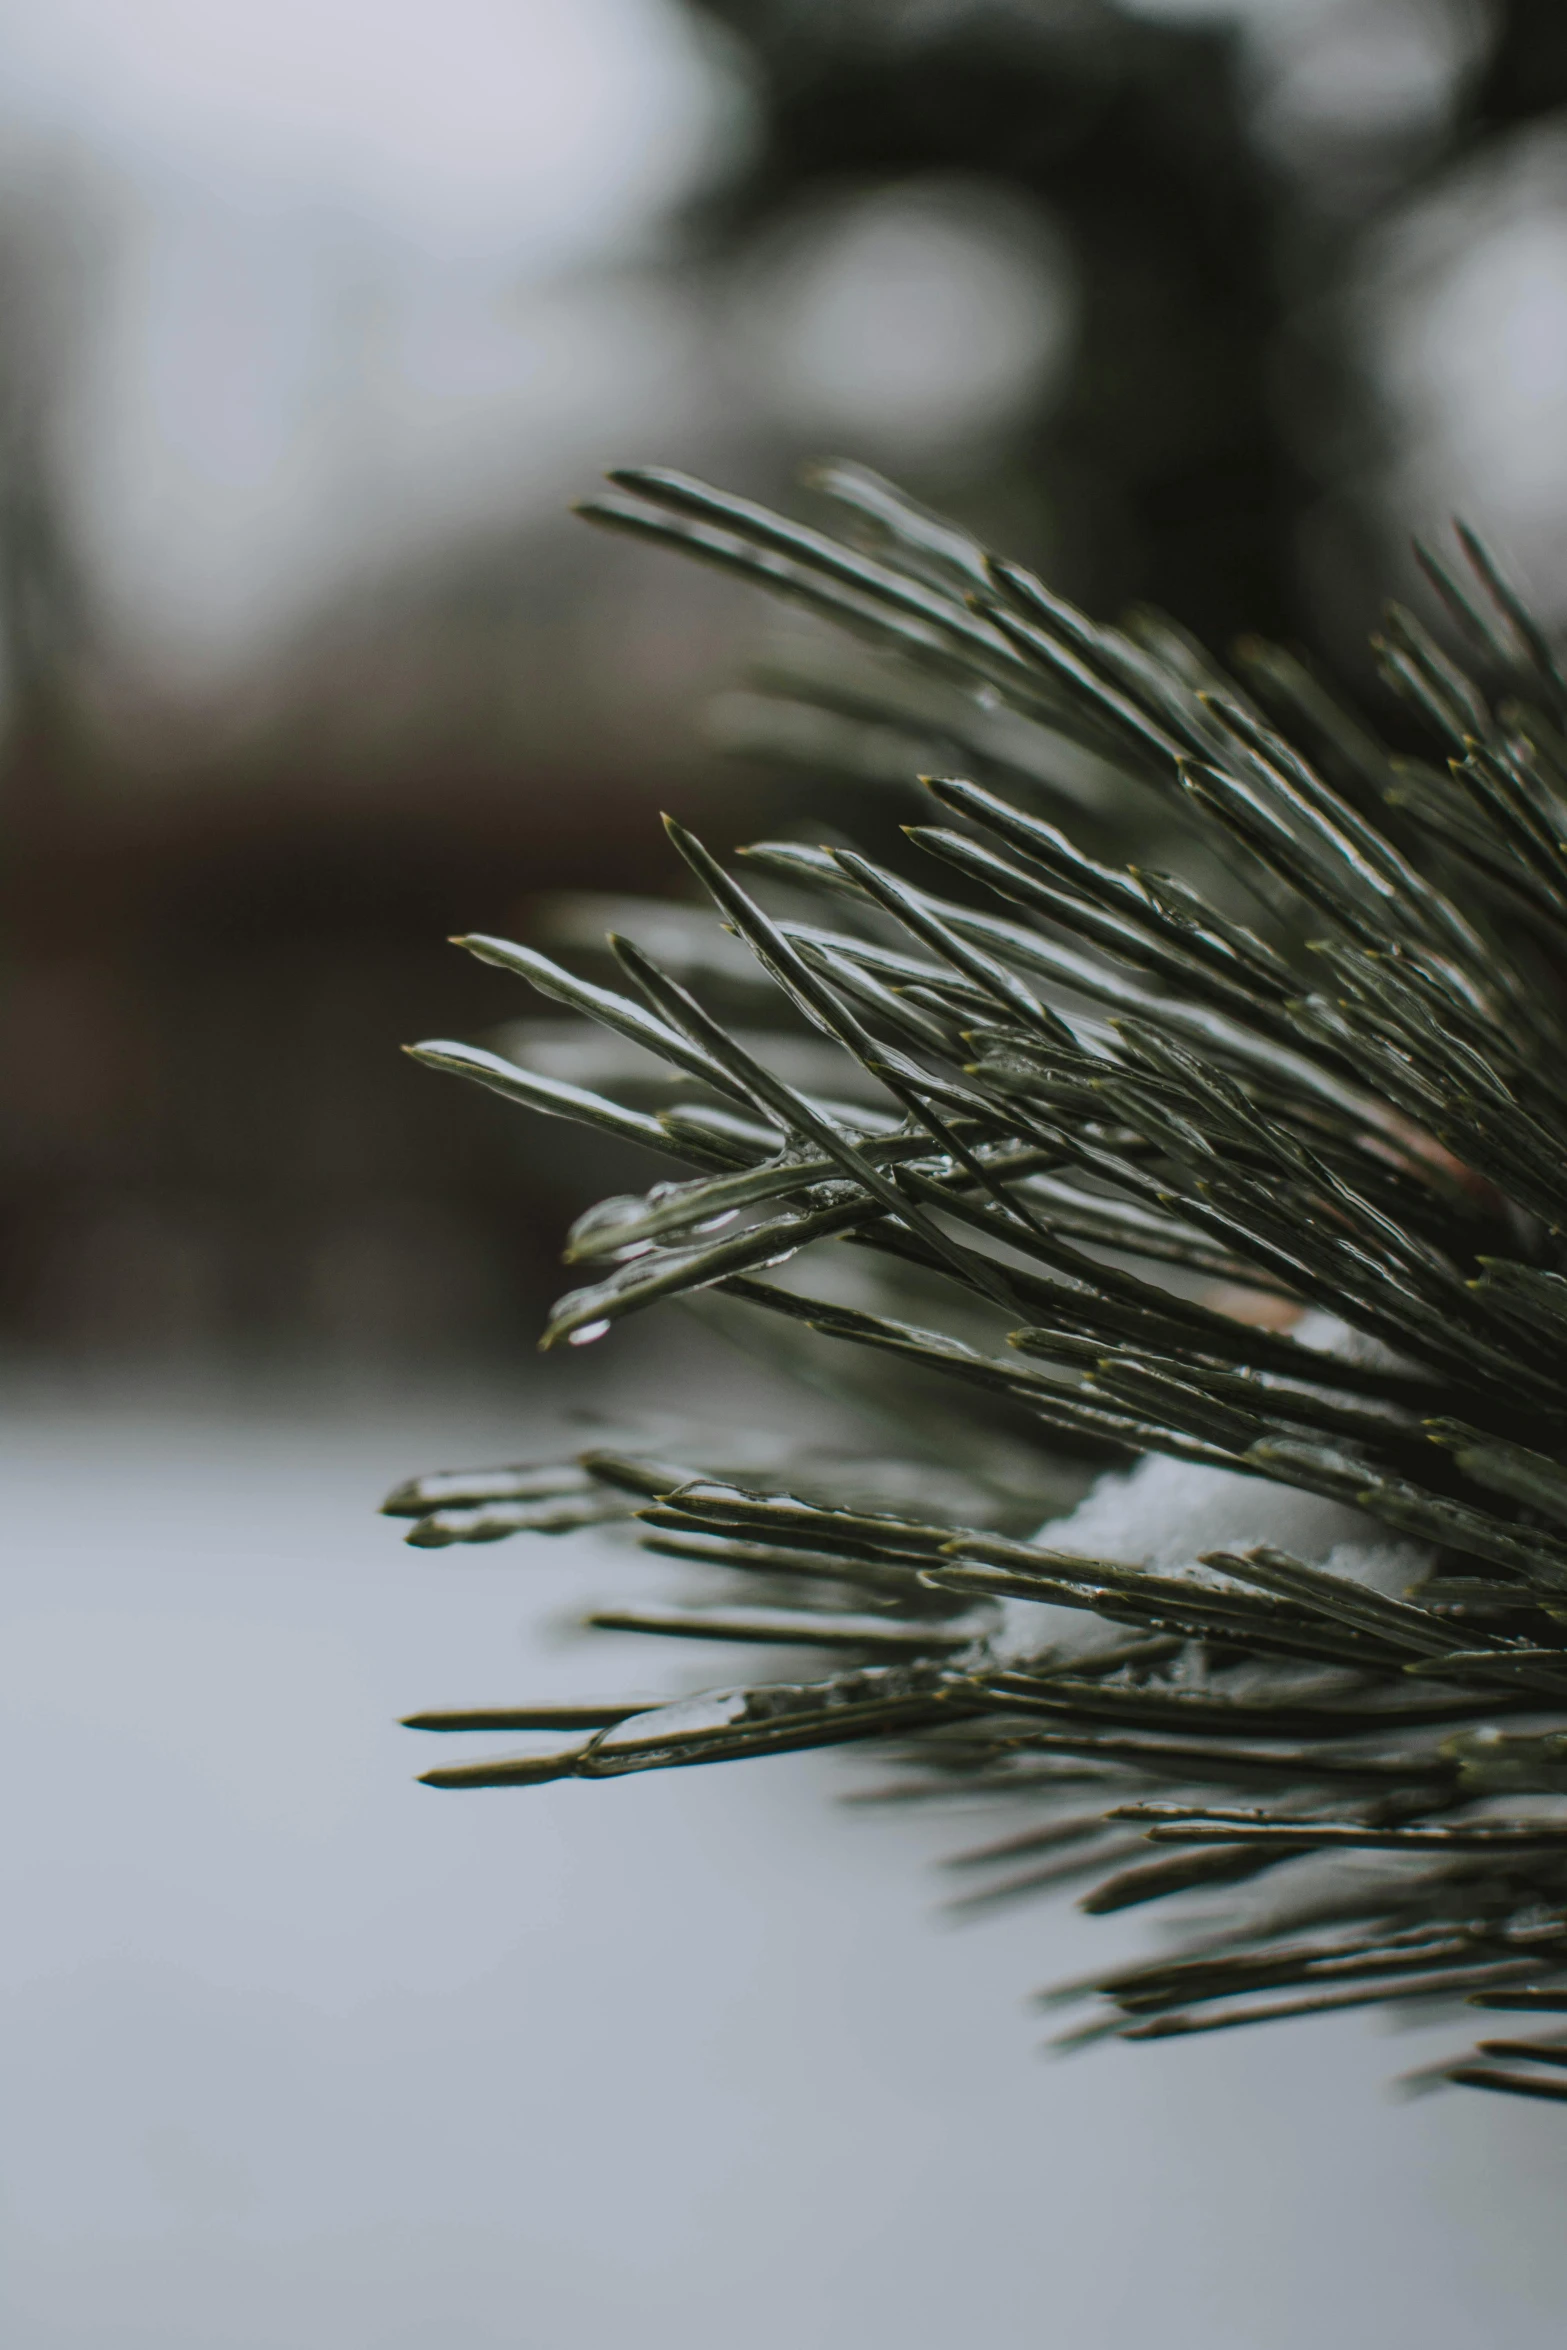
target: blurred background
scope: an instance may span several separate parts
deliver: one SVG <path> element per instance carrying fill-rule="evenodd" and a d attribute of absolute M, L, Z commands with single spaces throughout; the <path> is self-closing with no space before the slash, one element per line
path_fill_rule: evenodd
<path fill-rule="evenodd" d="M 1215 645 L 1257 627 L 1334 663 L 1374 706 L 1363 638 L 1389 588 L 1422 602 L 1406 539 L 1459 510 L 1491 536 L 1550 620 L 1567 622 L 1567 11 L 1558 0 L 36 0 L 0 0 L 0 1773 L 0 2076 L 0 2323 L 11 2350 L 648 2350 L 930 2349 L 980 2332 L 999 2348 L 1558 2350 L 1567 2280 L 1554 2109 L 1464 2094 L 1398 2106 L 1377 2084 L 1469 2038 L 1461 2017 L 1389 2045 L 1355 2015 L 1038 2067 L 1024 1993 L 1139 1946 L 1143 1925 L 1030 1904 L 960 1938 L 930 1931 L 939 1860 L 974 1824 L 835 1808 L 855 1766 L 832 1756 L 450 1801 L 414 1784 L 413 1708 L 741 1679 L 755 1656 L 573 1632 L 586 1602 L 646 1597 L 645 1563 L 600 1544 L 409 1553 L 373 1507 L 408 1472 L 580 1443 L 570 1415 L 693 1394 L 761 1427 L 798 1408 L 761 1374 L 653 1317 L 539 1375 L 531 1356 L 566 1217 L 621 1177 L 581 1143 L 403 1061 L 405 1039 L 485 1035 L 539 1007 L 443 942 L 452 931 L 604 926 L 588 897 L 659 894 L 677 880 L 654 815 L 671 804 L 721 846 L 790 820 L 885 836 L 907 779 L 764 758 L 737 677 L 779 627 L 755 597 L 567 517 L 607 464 L 669 462 L 810 513 L 800 461 L 841 451 L 955 513 L 1103 616 L 1152 599 Z"/>
<path fill-rule="evenodd" d="M 711 747 L 702 711 L 756 640 L 760 606 L 671 559 L 596 538 L 565 512 L 609 462 L 664 460 L 776 499 L 809 454 L 851 453 L 961 516 L 1103 616 L 1150 598 L 1217 645 L 1254 626 L 1333 658 L 1370 694 L 1359 648 L 1383 592 L 1409 586 L 1405 536 L 1458 508 L 1495 538 L 1548 614 L 1567 610 L 1567 15 L 1546 0 L 451 0 L 62 0 L 0 9 L 0 890 L 0 1330 L 13 1353 L 57 1361 L 468 1361 L 525 1346 L 552 1286 L 558 1229 L 593 1177 L 530 1127 L 399 1060 L 410 1036 L 480 1032 L 515 1009 L 509 989 L 442 943 L 456 928 L 518 930 L 542 893 L 664 889 L 674 878 L 652 815 L 669 802 L 727 843 L 812 787 Z"/>

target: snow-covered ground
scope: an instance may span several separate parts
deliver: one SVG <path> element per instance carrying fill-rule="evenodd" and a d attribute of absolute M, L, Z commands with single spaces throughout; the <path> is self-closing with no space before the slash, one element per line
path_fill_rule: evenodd
<path fill-rule="evenodd" d="M 856 1767 L 836 1757 L 457 1797 L 413 1784 L 434 1746 L 395 1725 L 415 1705 L 728 1679 L 743 1660 L 559 1631 L 568 1608 L 658 1575 L 577 1545 L 419 1555 L 373 1509 L 381 1490 L 411 1468 L 513 1456 L 549 1441 L 540 1405 L 503 1394 L 281 1404 L 74 1395 L 14 1392 L 2 1464 L 5 1555 L 0 2301 L 8 2350 L 717 2350 L 904 2350 L 983 2341 L 993 2350 L 1558 2349 L 1567 2282 L 1560 2204 L 1567 2126 L 1559 2110 L 1459 2092 L 1400 2106 L 1381 2082 L 1466 2037 L 1464 2022 L 1399 2038 L 1358 2017 L 1041 2063 L 1025 1992 L 1149 1931 L 1036 1905 L 958 1933 L 937 1925 L 931 1860 L 963 1835 L 956 1821 L 836 1807 Z"/>

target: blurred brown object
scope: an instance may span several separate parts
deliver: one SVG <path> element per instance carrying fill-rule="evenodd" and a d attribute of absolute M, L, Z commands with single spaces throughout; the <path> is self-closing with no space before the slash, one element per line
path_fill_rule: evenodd
<path fill-rule="evenodd" d="M 3 994 L 0 998 L 0 1327 L 9 1341 L 92 1358 L 244 1351 L 406 1360 L 519 1342 L 536 1328 L 566 1211 L 550 1131 L 413 1068 L 398 1046 L 431 1033 L 481 1034 L 537 1004 L 445 943 L 456 930 L 525 928 L 527 899 L 559 887 L 664 888 L 660 837 L 648 820 L 660 797 L 688 808 L 698 705 L 725 662 L 711 584 L 609 549 L 620 581 L 607 614 L 592 603 L 606 551 L 563 530 L 401 589 L 398 606 L 320 626 L 258 712 L 117 710 L 111 723 L 71 686 L 90 666 L 61 626 L 12 649 L 12 720 L 4 776 Z M 722 809 L 696 810 L 723 836 Z"/>
<path fill-rule="evenodd" d="M 1286 1333 L 1300 1322 L 1306 1309 L 1297 1301 L 1274 1293 L 1233 1284 L 1218 1284 L 1204 1292 L 1203 1302 L 1214 1310 L 1250 1327 Z"/>

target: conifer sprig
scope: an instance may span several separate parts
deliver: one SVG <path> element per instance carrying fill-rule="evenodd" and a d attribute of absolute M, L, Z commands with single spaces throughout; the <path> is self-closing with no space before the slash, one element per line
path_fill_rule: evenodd
<path fill-rule="evenodd" d="M 1551 647 L 1479 542 L 1460 532 L 1463 570 L 1421 559 L 1477 658 L 1474 675 L 1407 610 L 1389 611 L 1377 660 L 1433 749 L 1399 756 L 1279 647 L 1243 644 L 1228 672 L 1157 615 L 1107 629 L 860 468 L 817 469 L 839 536 L 661 470 L 619 472 L 588 518 L 697 556 L 825 616 L 871 649 L 870 678 L 801 687 L 847 741 L 934 731 L 972 773 L 925 778 L 934 821 L 906 827 L 915 866 L 781 840 L 746 851 L 743 881 L 671 819 L 672 845 L 754 966 L 715 1009 L 711 951 L 654 955 L 617 934 L 592 981 L 536 949 L 480 937 L 459 942 L 619 1041 L 625 1079 L 608 1093 L 464 1044 L 410 1049 L 527 1107 L 654 1147 L 692 1172 L 581 1216 L 566 1251 L 591 1277 L 554 1306 L 543 1343 L 589 1343 L 649 1306 L 679 1297 L 766 1331 L 776 1360 L 824 1372 L 892 1430 L 890 1461 L 592 1451 L 573 1464 L 413 1480 L 386 1504 L 427 1546 L 620 1524 L 651 1553 L 705 1566 L 723 1596 L 597 1615 L 617 1628 L 821 1651 L 821 1674 L 656 1706 L 504 1706 L 416 1717 L 423 1730 L 559 1730 L 562 1746 L 427 1773 L 437 1786 L 538 1784 L 873 1739 L 905 1764 L 885 1796 L 989 1792 L 1045 1806 L 1044 1823 L 970 1855 L 973 1907 L 1089 1876 L 1090 1911 L 1271 1878 L 1270 1891 L 1187 1952 L 1098 1979 L 1103 2029 L 1142 2039 L 1356 2004 L 1454 1997 L 1567 2010 L 1567 1806 L 1567 1700 L 1567 687 Z M 1402 1596 L 1263 1545 L 1206 1551 L 1180 1571 L 1059 1551 L 1032 1537 L 1083 1469 L 1153 1453 L 1350 1504 L 1417 1563 Z M 1159 830 L 1185 874 L 1107 862 L 1102 819 L 1062 828 L 1088 771 Z M 1567 2096 L 1558 2047 L 1500 2040 L 1440 2077 L 1535 2096 Z M 1338 1852 L 1390 1857 L 1336 1876 L 1319 1864 Z"/>

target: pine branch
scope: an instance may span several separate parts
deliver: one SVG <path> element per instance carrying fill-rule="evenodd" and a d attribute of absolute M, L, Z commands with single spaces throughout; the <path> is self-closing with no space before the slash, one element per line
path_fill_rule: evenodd
<path fill-rule="evenodd" d="M 714 960 L 685 949 L 680 969 L 612 935 L 623 993 L 505 940 L 457 942 L 657 1062 L 668 1084 L 629 1103 L 470 1045 L 417 1045 L 415 1057 L 531 1109 L 654 1146 L 690 1172 L 578 1218 L 566 1254 L 593 1274 L 553 1308 L 543 1344 L 595 1342 L 629 1315 L 676 1298 L 747 1317 L 902 1432 L 901 1507 L 864 1497 L 866 1465 L 592 1452 L 575 1463 L 414 1480 L 386 1504 L 424 1545 L 596 1526 L 717 1576 L 697 1604 L 598 1611 L 597 1624 L 837 1654 L 842 1668 L 656 1707 L 507 1705 L 414 1718 L 426 1730 L 569 1730 L 566 1746 L 427 1773 L 445 1787 L 604 1777 L 853 1741 L 884 1741 L 915 1770 L 889 1794 L 1008 1793 L 1081 1808 L 959 1858 L 1003 1873 L 961 1899 L 977 1907 L 1093 1873 L 1092 1912 L 1266 1877 L 1272 1896 L 1184 1956 L 1100 1977 L 1104 2028 L 1139 2039 L 1390 1999 L 1567 2004 L 1567 1808 L 1498 1816 L 1497 1801 L 1567 1795 L 1567 1003 L 1567 694 L 1555 653 L 1486 550 L 1460 531 L 1461 569 L 1423 552 L 1427 575 L 1481 657 L 1473 675 L 1409 612 L 1392 609 L 1377 647 L 1385 678 L 1434 737 L 1431 761 L 1401 760 L 1285 651 L 1248 643 L 1232 677 L 1154 614 L 1110 630 L 856 467 L 813 477 L 861 546 L 662 470 L 621 472 L 588 519 L 676 548 L 806 606 L 874 649 L 875 682 L 817 694 L 846 723 L 922 727 L 933 688 L 981 778 L 925 778 L 939 821 L 906 828 L 921 876 L 846 849 L 760 844 L 742 881 L 673 820 L 672 846 L 757 969 L 739 1023 L 709 1007 Z M 1142 1453 L 1297 1489 L 1427 1548 L 1424 1581 L 1402 1598 L 1268 1544 L 1205 1551 L 1173 1571 L 1053 1548 L 997 1457 L 998 1414 L 1041 1489 Z M 1084 756 L 1236 888 L 1221 905 L 1176 875 L 1108 863 L 1058 824 Z M 1494 2041 L 1443 2077 L 1513 2093 L 1562 2096 L 1549 2045 Z M 791 1020 L 842 1073 L 820 1090 L 779 1067 Z M 855 1304 L 815 1294 L 795 1264 L 807 1251 L 853 1269 Z M 1341 1851 L 1390 1857 L 1322 1890 L 1291 1864 Z M 1002 760 L 983 739 L 998 706 L 1034 747 Z M 950 1467 L 951 1509 L 922 1501 L 938 1442 Z M 830 899 L 830 925 L 799 919 L 801 890 Z M 918 1383 L 941 1382 L 941 1413 L 918 1412 Z"/>

